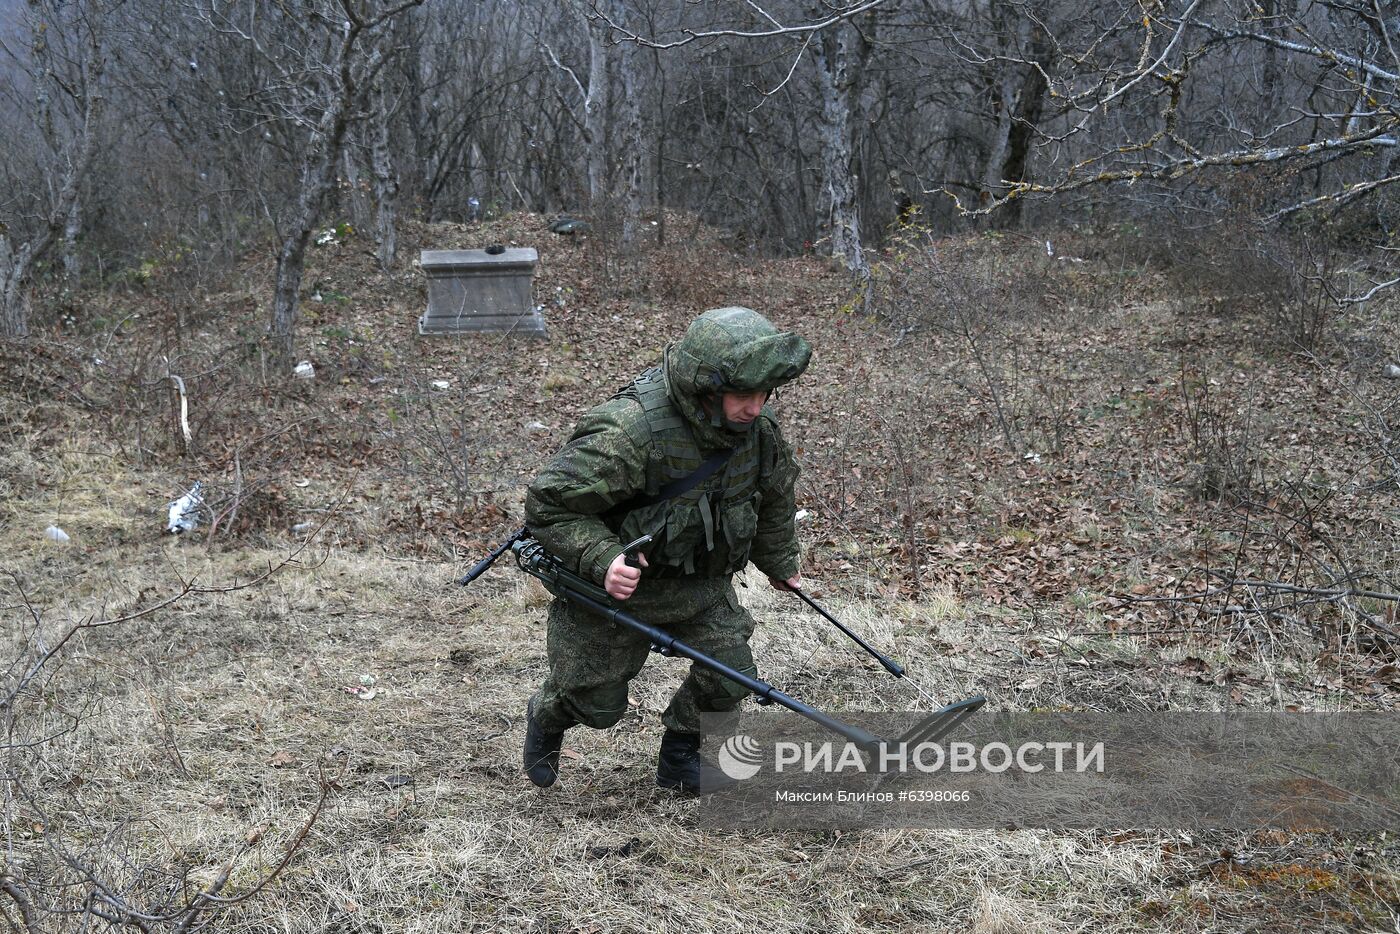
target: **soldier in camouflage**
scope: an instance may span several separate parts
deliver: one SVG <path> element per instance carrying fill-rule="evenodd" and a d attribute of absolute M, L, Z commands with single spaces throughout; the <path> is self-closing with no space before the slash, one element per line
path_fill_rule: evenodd
<path fill-rule="evenodd" d="M 681 340 L 666 347 L 662 367 L 650 369 L 582 419 L 570 440 L 528 488 L 525 522 L 536 539 L 576 572 L 599 583 L 630 612 L 743 673 L 757 676 L 749 643 L 756 622 L 738 601 L 731 577 L 751 562 L 780 590 L 800 585 L 794 510 L 795 460 L 766 401 L 774 388 L 798 377 L 807 367 L 812 349 L 799 335 L 779 331 L 762 315 L 744 307 L 707 310 L 693 322 Z M 558 598 L 549 609 L 547 644 L 550 675 L 529 703 L 524 762 L 526 774 L 540 788 L 554 784 L 564 730 L 580 724 L 601 730 L 617 723 L 628 708 L 627 683 L 642 667 L 650 650 L 646 637 Z M 704 714 L 735 713 L 748 690 L 696 663 L 666 708 L 657 779 L 659 785 L 696 794 L 718 779 L 716 771 L 700 757 Z M 622 546 L 645 535 L 654 537 L 632 566 Z"/>

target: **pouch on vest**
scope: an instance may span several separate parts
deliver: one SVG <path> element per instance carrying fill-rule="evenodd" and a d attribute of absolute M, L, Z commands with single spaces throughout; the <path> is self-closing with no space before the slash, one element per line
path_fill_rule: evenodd
<path fill-rule="evenodd" d="M 721 512 L 721 523 L 723 535 L 728 548 L 728 560 L 725 573 L 737 573 L 747 565 L 752 544 L 756 534 L 758 517 L 757 508 L 758 496 L 754 495 L 738 500 L 724 503 Z"/>

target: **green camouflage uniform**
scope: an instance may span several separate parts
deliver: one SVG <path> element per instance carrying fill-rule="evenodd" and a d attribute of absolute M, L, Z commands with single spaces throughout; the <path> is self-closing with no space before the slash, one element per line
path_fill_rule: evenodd
<path fill-rule="evenodd" d="M 811 348 L 797 335 L 779 332 L 756 311 L 726 307 L 701 314 L 680 342 L 667 347 L 662 368 L 647 371 L 612 398 L 584 416 L 570 440 L 530 486 L 526 500 L 526 526 L 547 549 L 581 575 L 602 584 L 608 568 L 626 542 L 651 533 L 654 541 L 642 550 L 649 562 L 632 597 L 619 603 L 628 612 L 742 672 L 757 676 L 748 642 L 756 624 L 735 595 L 731 576 L 751 561 L 767 576 L 784 581 L 798 574 L 799 554 L 794 518 L 795 460 L 768 408 L 748 427 L 724 422 L 717 401 L 708 414 L 700 403 L 703 395 L 771 389 L 802 374 Z M 560 732 L 577 724 L 603 729 L 616 723 L 627 709 L 627 683 L 642 668 L 650 647 L 645 637 L 558 598 L 550 607 L 548 626 L 549 677 L 531 701 L 532 716 L 547 733 Z M 683 733 L 702 733 L 700 714 L 735 710 L 748 690 L 694 663 L 663 716 L 666 728 Z M 731 448 L 726 464 L 691 490 L 666 501 L 630 508 L 627 504 L 657 493 L 665 485 L 691 476 L 709 456 Z"/>

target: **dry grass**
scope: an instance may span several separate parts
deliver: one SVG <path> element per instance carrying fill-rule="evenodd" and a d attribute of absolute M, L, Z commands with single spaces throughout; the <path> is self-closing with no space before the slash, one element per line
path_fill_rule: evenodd
<path fill-rule="evenodd" d="M 318 799 L 318 774 L 334 776 L 328 806 L 286 874 L 254 900 L 227 909 L 218 930 L 380 932 L 538 931 L 963 930 L 990 932 L 1244 929 L 1273 915 L 1265 889 L 1191 872 L 1212 859 L 1213 844 L 1188 847 L 1163 834 L 988 832 L 711 833 L 696 828 L 693 803 L 656 790 L 650 780 L 661 711 L 680 674 L 677 664 L 656 659 L 633 685 L 636 705 L 616 730 L 571 732 L 562 781 L 543 793 L 524 781 L 517 768 L 524 702 L 543 674 L 542 590 L 501 569 L 468 591 L 451 587 L 452 564 L 363 555 L 331 548 L 319 563 L 287 568 L 257 590 L 196 595 L 158 616 L 88 635 L 73 646 L 50 690 L 58 703 L 85 709 L 80 729 L 55 741 L 23 777 L 60 816 L 82 810 L 85 821 L 62 817 L 15 844 L 20 861 L 48 835 L 68 835 L 68 844 L 126 820 L 135 861 L 191 866 L 191 879 L 206 880 L 255 828 L 264 834 L 232 879 L 229 894 L 245 891 L 275 860 Z M 177 572 L 212 582 L 244 577 L 291 546 L 214 551 L 150 534 L 148 482 L 112 469 L 65 485 L 69 525 L 118 548 L 32 546 L 31 520 L 51 513 L 50 498 L 8 503 L 7 554 L 32 595 L 55 619 L 84 612 L 107 593 L 113 606 L 170 590 Z M 1064 667 L 1045 678 L 1065 693 L 1018 697 L 999 682 L 1020 640 L 1015 617 L 945 597 L 893 606 L 831 598 L 832 609 L 896 655 L 942 697 L 996 687 L 1003 703 L 1071 703 L 1078 683 Z M 756 646 L 773 681 L 849 709 L 897 704 L 906 698 L 821 621 L 752 575 L 741 595 L 763 621 Z M 1295 893 L 1311 931 L 1354 929 L 1320 912 L 1337 893 Z M 77 476 L 96 467 L 69 454 L 45 461 L 52 475 Z M 1343 892 L 1341 903 L 1376 918 L 1376 902 Z M 376 695 L 365 701 L 346 692 L 372 676 Z M 1294 840 L 1274 852 L 1313 852 L 1318 844 Z M 1229 844 L 1239 852 L 1258 845 L 1238 834 Z"/>

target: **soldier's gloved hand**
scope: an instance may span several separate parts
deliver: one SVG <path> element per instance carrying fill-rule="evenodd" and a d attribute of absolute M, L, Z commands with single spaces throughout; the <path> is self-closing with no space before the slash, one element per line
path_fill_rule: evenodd
<path fill-rule="evenodd" d="M 610 564 L 605 576 L 604 587 L 607 593 L 616 600 L 627 600 L 636 589 L 641 575 L 641 569 L 649 566 L 644 554 L 638 552 L 636 556 L 642 568 L 628 566 L 626 562 L 627 555 L 620 554 Z"/>
<path fill-rule="evenodd" d="M 801 588 L 801 580 L 800 575 L 796 575 L 784 581 L 776 578 L 769 577 L 770 585 L 776 589 L 783 591 L 797 590 Z"/>

